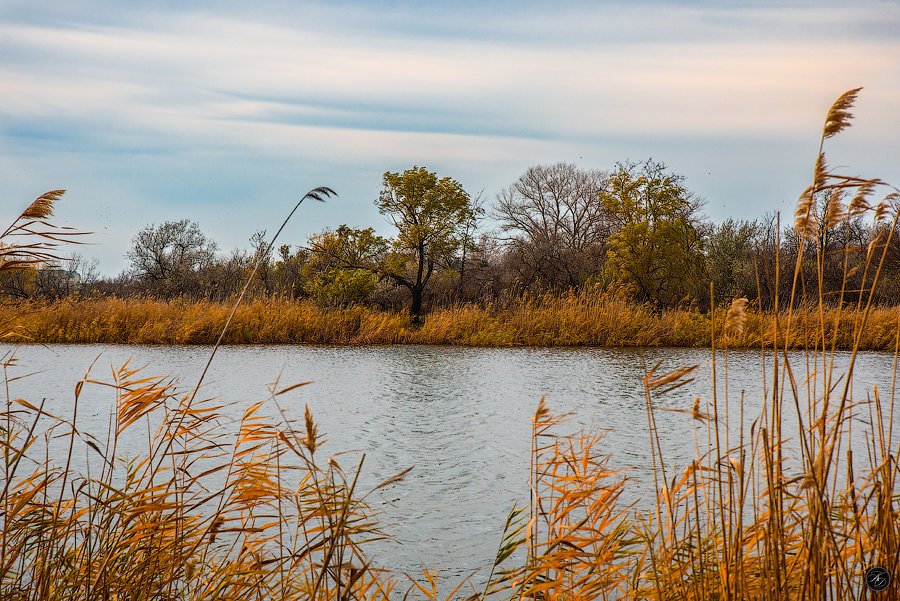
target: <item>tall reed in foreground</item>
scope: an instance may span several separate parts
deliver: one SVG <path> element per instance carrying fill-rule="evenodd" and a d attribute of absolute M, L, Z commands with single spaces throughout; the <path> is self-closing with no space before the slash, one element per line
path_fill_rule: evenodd
<path fill-rule="evenodd" d="M 746 429 L 744 397 L 737 405 L 725 386 L 723 396 L 712 390 L 711 417 L 706 423 L 706 444 L 698 442 L 698 458 L 682 473 L 667 473 L 657 439 L 652 446 L 660 480 L 657 508 L 641 531 L 652 554 L 648 583 L 639 590 L 648 597 L 674 598 L 851 599 L 869 595 L 862 578 L 867 567 L 879 564 L 897 576 L 900 524 L 897 519 L 897 451 L 893 449 L 893 389 L 887 405 L 880 390 L 853 395 L 852 381 L 860 341 L 872 311 L 873 291 L 897 224 L 897 191 L 892 191 L 876 206 L 868 200 L 883 181 L 837 175 L 826 168 L 823 142 L 848 126 L 856 89 L 843 94 L 827 114 L 812 184 L 801 196 L 795 221 L 800 243 L 793 287 L 796 291 L 802 262 L 807 259 L 806 245 L 815 244 L 814 260 L 821 278 L 822 254 L 818 237 L 844 220 L 867 214 L 875 217 L 878 233 L 867 249 L 865 288 L 861 290 L 842 290 L 839 307 L 828 312 L 821 288 L 815 307 L 818 315 L 816 336 L 806 340 L 802 353 L 788 353 L 797 300 L 792 296 L 785 321 L 775 321 L 771 377 L 763 375 L 765 394 L 761 412 Z M 743 299 L 735 300 L 724 321 L 710 324 L 714 387 L 717 365 L 727 366 L 728 336 L 739 334 L 745 320 Z M 645 385 L 651 436 L 657 437 L 654 425 L 658 395 L 679 385 L 693 368 L 659 376 L 649 369 Z M 838 334 L 836 324 L 849 318 L 853 340 L 849 365 L 838 374 L 835 363 Z M 867 456 L 859 458 L 849 446 L 850 432 L 866 441 Z M 796 432 L 784 429 L 787 414 L 797 421 Z M 895 586 L 878 598 L 898 598 L 900 588 Z M 725 349 L 716 349 L 718 333 L 726 332 Z M 736 432 L 732 430 L 735 411 L 741 412 Z M 893 349 L 896 354 L 899 329 L 895 324 Z M 821 198 L 828 207 L 815 210 Z"/>
<path fill-rule="evenodd" d="M 322 438 L 308 409 L 299 430 L 279 415 L 278 400 L 306 383 L 272 388 L 267 402 L 250 404 L 237 422 L 225 418 L 220 404 L 201 398 L 189 406 L 190 393 L 177 393 L 166 379 L 148 378 L 126 364 L 108 385 L 117 398 L 107 435 L 95 437 L 79 430 L 78 406 L 87 387 L 101 384 L 87 375 L 76 386 L 72 418 L 52 415 L 22 399 L 10 399 L 1 441 L 5 459 L 0 576 L 0 597 L 7 599 L 311 599 L 387 598 L 395 583 L 372 569 L 363 552 L 366 543 L 381 536 L 356 484 L 364 457 L 347 470 L 334 458 L 321 457 Z M 65 439 L 69 451 L 64 466 L 46 459 L 35 461 L 29 452 L 57 438 Z M 94 473 L 72 473 L 71 458 L 89 453 Z M 386 486 L 403 477 L 399 474 L 374 488 Z M 134 452 L 139 440 L 144 440 L 143 452 Z M 125 441 L 130 459 L 122 459 Z"/>
<path fill-rule="evenodd" d="M 803 260 L 815 261 L 820 275 L 823 259 L 818 237 L 844 220 L 868 214 L 877 221 L 877 236 L 867 247 L 865 286 L 860 290 L 842 290 L 838 307 L 828 310 L 821 289 L 817 300 L 793 297 L 788 307 L 776 312 L 769 340 L 758 340 L 763 359 L 763 399 L 735 399 L 728 389 L 728 351 L 740 341 L 749 320 L 746 299 L 733 299 L 726 313 L 714 313 L 706 331 L 711 350 L 713 388 L 706 399 L 696 398 L 690 407 L 661 407 L 662 398 L 692 380 L 698 364 L 662 373 L 659 364 L 645 367 L 644 389 L 652 470 L 657 496 L 650 510 L 633 519 L 615 504 L 627 481 L 596 456 L 597 438 L 591 434 L 572 437 L 551 436 L 557 421 L 541 402 L 534 417 L 531 510 L 511 512 L 488 592 L 502 590 L 516 598 L 551 599 L 900 599 L 900 525 L 898 488 L 900 443 L 893 427 L 895 390 L 854 391 L 852 382 L 859 349 L 873 310 L 873 292 L 897 225 L 900 194 L 893 188 L 877 205 L 868 200 L 884 182 L 840 175 L 827 169 L 823 142 L 848 126 L 856 89 L 842 95 L 828 111 L 811 186 L 801 196 L 796 217 L 799 249 L 794 281 L 785 283 L 797 291 Z M 660 420 L 684 419 L 685 430 L 692 429 L 696 459 L 676 470 L 664 455 L 656 423 Z M 876 565 L 885 568 L 896 581 L 884 592 L 871 591 L 865 583 L 866 570 Z M 815 316 L 816 328 L 802 334 L 800 349 L 794 353 L 798 312 Z M 849 336 L 849 364 L 838 370 L 834 353 Z M 900 344 L 900 320 L 893 318 L 891 339 L 895 362 Z M 864 441 L 864 455 L 849 444 L 852 439 Z"/>
<path fill-rule="evenodd" d="M 56 416 L 23 399 L 11 397 L 8 369 L 17 362 L 13 352 L 3 357 L 6 402 L 0 426 L 0 447 L 3 457 L 0 527 L 0 598 L 9 599 L 245 599 L 249 598 L 314 599 L 386 598 L 395 584 L 371 568 L 362 552 L 363 543 L 381 536 L 356 486 L 364 455 L 353 470 L 344 471 L 334 457 L 323 462 L 316 454 L 323 442 L 308 407 L 301 432 L 280 411 L 277 398 L 308 383 L 271 387 L 268 401 L 278 412 L 265 417 L 263 401 L 250 405 L 235 424 L 222 413 L 223 406 L 206 399 L 195 400 L 200 386 L 179 394 L 168 379 L 147 377 L 125 364 L 108 384 L 86 376 L 75 385 L 72 417 Z M 30 235 L 38 241 L 0 246 L 0 271 L 45 265 L 55 259 L 55 243 L 74 234 L 45 222 L 62 191 L 53 191 L 35 200 L 0 237 Z M 79 405 L 86 386 L 108 386 L 117 397 L 105 436 L 87 433 L 80 426 Z M 67 447 L 63 466 L 49 458 L 51 446 L 61 438 Z M 88 455 L 86 474 L 73 469 L 73 458 Z M 390 485 L 405 476 L 403 471 L 374 488 Z M 123 458 L 122 441 L 128 441 L 130 458 Z M 133 455 L 136 441 L 145 441 L 144 450 Z"/>

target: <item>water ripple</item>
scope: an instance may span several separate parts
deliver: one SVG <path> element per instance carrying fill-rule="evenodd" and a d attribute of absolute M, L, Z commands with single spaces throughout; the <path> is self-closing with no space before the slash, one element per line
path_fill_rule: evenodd
<path fill-rule="evenodd" d="M 608 431 L 603 443 L 615 468 L 637 467 L 628 473 L 632 482 L 623 499 L 628 503 L 653 490 L 642 383 L 644 368 L 663 358 L 662 370 L 701 362 L 697 380 L 658 401 L 663 406 L 688 409 L 696 395 L 710 401 L 711 382 L 708 349 L 652 349 L 643 357 L 638 349 L 491 349 L 436 347 L 236 346 L 221 348 L 207 378 L 206 395 L 241 401 L 232 408 L 236 416 L 251 402 L 267 397 L 266 385 L 279 377 L 281 387 L 313 379 L 315 383 L 278 398 L 287 416 L 301 424 L 305 405 L 309 406 L 328 441 L 322 453 L 354 450 L 367 455 L 360 484 L 364 491 L 412 464 L 416 467 L 406 480 L 378 491 L 369 498 L 397 542 L 381 542 L 373 550 L 377 562 L 414 575 L 423 567 L 438 567 L 449 580 L 465 577 L 492 561 L 507 512 L 514 501 L 527 502 L 531 415 L 542 395 L 554 413 L 574 412 L 564 429 L 571 432 L 590 426 Z M 20 372 L 45 371 L 13 385 L 12 395 L 37 400 L 48 397 L 48 412 L 70 412 L 74 385 L 99 353 L 95 377 L 107 377 L 110 368 L 132 358 L 136 364 L 148 364 L 147 375 L 179 375 L 184 388 L 193 385 L 208 355 L 209 347 L 162 347 L 61 345 L 20 347 Z M 745 429 L 754 418 L 761 403 L 760 353 L 742 350 L 729 355 L 729 391 L 732 404 L 746 390 Z M 693 422 L 681 413 L 660 412 L 657 419 L 663 453 L 681 467 L 694 455 Z M 861 353 L 856 390 L 861 394 L 874 383 L 889 392 L 892 357 L 888 354 Z M 112 399 L 107 390 L 85 389 L 83 400 L 89 409 L 81 426 L 91 432 L 104 433 Z M 731 431 L 735 437 L 741 427 L 732 411 Z M 133 441 L 134 447 L 121 449 L 126 454 L 139 452 L 141 441 Z M 725 391 L 720 380 L 720 400 Z"/>

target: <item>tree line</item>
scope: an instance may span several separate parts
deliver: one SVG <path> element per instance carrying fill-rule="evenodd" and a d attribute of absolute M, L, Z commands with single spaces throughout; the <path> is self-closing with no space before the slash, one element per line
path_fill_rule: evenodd
<path fill-rule="evenodd" d="M 379 236 L 372 227 L 358 228 L 343 225 L 313 235 L 303 244 L 286 244 L 268 254 L 266 231 L 255 232 L 246 248 L 223 254 L 197 223 L 187 219 L 148 225 L 135 234 L 127 256 L 129 268 L 115 277 L 98 277 L 95 263 L 76 256 L 68 264 L 5 274 L 0 281 L 0 295 L 6 298 L 61 298 L 72 293 L 224 301 L 239 292 L 254 265 L 259 265 L 251 293 L 263 296 L 279 295 L 334 306 L 359 303 L 421 315 L 431 307 L 456 303 L 511 303 L 525 294 L 563 294 L 588 286 L 624 286 L 636 301 L 662 308 L 677 306 L 708 307 L 713 299 L 749 298 L 764 309 L 787 304 L 792 293 L 818 299 L 819 289 L 834 303 L 853 302 L 880 267 L 877 301 L 887 304 L 900 304 L 900 242 L 886 234 L 891 224 L 882 218 L 865 220 L 848 212 L 840 219 L 829 218 L 839 200 L 809 197 L 813 218 L 803 221 L 803 231 L 773 212 L 754 220 L 709 221 L 702 213 L 703 201 L 686 187 L 684 176 L 671 172 L 662 162 L 651 161 L 619 163 L 610 171 L 582 169 L 567 163 L 531 167 L 486 207 L 481 196 L 473 198 L 457 181 L 416 166 L 401 173 L 386 172 L 375 204 L 395 229 L 393 237 Z M 872 265 L 872 248 L 889 240 L 883 263 Z M 806 255 L 800 263 L 799 289 L 790 288 L 801 250 Z M 814 243 L 800 244 L 801 236 Z"/>

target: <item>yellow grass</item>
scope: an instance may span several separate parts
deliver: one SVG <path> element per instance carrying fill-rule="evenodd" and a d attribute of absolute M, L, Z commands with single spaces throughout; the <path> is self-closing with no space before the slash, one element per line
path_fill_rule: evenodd
<path fill-rule="evenodd" d="M 425 316 L 422 324 L 416 324 L 405 314 L 362 307 L 322 308 L 311 302 L 278 299 L 256 300 L 239 308 L 223 340 L 229 344 L 323 343 L 334 344 L 438 344 L 480 346 L 592 346 L 709 347 L 710 319 L 725 320 L 727 305 L 710 314 L 690 309 L 671 309 L 658 312 L 648 306 L 631 302 L 622 290 L 591 288 L 571 295 L 523 297 L 504 307 L 466 305 L 437 309 Z M 9 341 L 62 343 L 214 344 L 231 310 L 231 305 L 213 303 L 102 298 L 98 299 L 66 299 L 47 304 L 0 307 L 0 319 L 17 321 L 19 328 Z M 789 329 L 787 311 L 780 313 L 779 347 L 808 348 L 821 336 L 822 322 L 817 305 L 791 311 Z M 761 344 L 771 347 L 775 338 L 775 314 L 758 312 L 751 306 L 746 312 L 746 321 L 741 333 L 728 335 L 720 327 L 715 344 L 732 348 L 759 348 Z M 893 350 L 900 307 L 877 307 L 872 310 L 859 341 L 860 350 Z M 824 311 L 824 331 L 830 345 L 833 336 L 837 349 L 851 349 L 856 335 L 858 318 L 851 312 L 831 308 Z"/>

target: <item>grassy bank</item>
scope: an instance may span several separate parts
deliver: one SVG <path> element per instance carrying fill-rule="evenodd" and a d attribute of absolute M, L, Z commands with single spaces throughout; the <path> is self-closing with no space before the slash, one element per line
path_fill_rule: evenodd
<path fill-rule="evenodd" d="M 713 317 L 720 326 L 724 321 L 727 308 L 703 313 L 688 309 L 654 311 L 651 307 L 630 302 L 622 291 L 591 289 L 565 296 L 522 297 L 505 308 L 467 305 L 433 310 L 417 325 L 406 314 L 361 307 L 323 308 L 306 301 L 256 300 L 239 308 L 223 342 L 234 344 L 328 343 L 345 344 L 438 344 L 484 346 L 624 346 L 709 347 Z M 0 318 L 17 322 L 19 327 L 9 341 L 52 343 L 214 344 L 232 308 L 224 304 L 106 298 L 82 300 L 67 299 L 49 304 L 2 308 Z M 860 349 L 893 350 L 900 308 L 874 308 L 863 331 L 857 332 L 859 316 L 856 311 L 829 309 L 821 313 L 813 306 L 779 314 L 779 346 L 813 348 L 824 339 L 827 348 L 851 349 L 858 334 Z M 745 326 L 740 334 L 726 335 L 722 327 L 716 328 L 716 344 L 733 348 L 759 348 L 761 344 L 772 346 L 776 329 L 776 315 L 747 309 Z"/>

